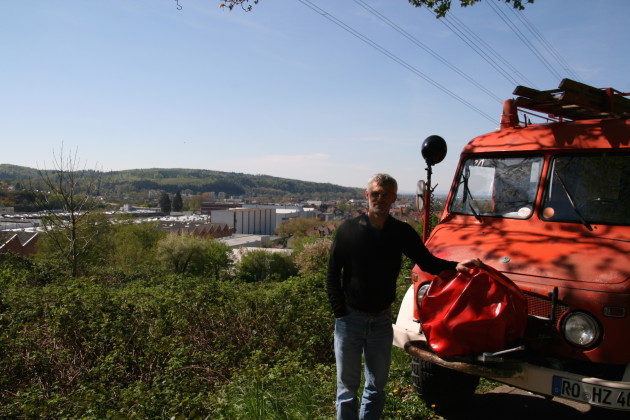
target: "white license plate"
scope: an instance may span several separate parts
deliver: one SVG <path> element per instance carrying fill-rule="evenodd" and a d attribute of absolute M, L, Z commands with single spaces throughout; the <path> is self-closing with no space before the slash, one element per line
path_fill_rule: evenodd
<path fill-rule="evenodd" d="M 573 380 L 554 375 L 552 386 L 552 394 L 555 396 L 581 401 L 589 404 L 616 409 L 626 410 L 630 410 L 630 390 L 622 390 Z"/>

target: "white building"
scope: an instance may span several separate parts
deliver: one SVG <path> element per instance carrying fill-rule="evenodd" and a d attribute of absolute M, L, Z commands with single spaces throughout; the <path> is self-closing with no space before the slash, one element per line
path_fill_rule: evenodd
<path fill-rule="evenodd" d="M 275 227 L 292 218 L 316 218 L 318 212 L 313 208 L 307 207 L 305 208 L 299 205 L 289 205 L 267 204 L 252 205 L 244 204 L 242 208 L 274 208 L 276 211 L 276 218 Z"/>
<path fill-rule="evenodd" d="M 211 219 L 212 223 L 225 224 L 234 229 L 235 233 L 240 234 L 267 235 L 275 235 L 276 222 L 276 208 L 235 208 L 227 210 L 211 210 Z"/>

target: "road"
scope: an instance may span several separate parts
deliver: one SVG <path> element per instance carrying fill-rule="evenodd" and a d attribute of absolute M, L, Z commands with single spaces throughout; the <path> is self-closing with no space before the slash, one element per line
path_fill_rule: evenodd
<path fill-rule="evenodd" d="M 485 394 L 475 394 L 468 405 L 464 409 L 446 413 L 439 413 L 444 419 L 451 420 L 526 420 L 543 420 L 550 419 L 563 420 L 567 419 L 590 420 L 626 420 L 630 419 L 630 412 L 623 412 L 593 408 L 586 404 L 574 402 L 569 400 L 558 398 L 548 400 L 541 396 L 535 395 L 506 385 L 502 385 Z"/>

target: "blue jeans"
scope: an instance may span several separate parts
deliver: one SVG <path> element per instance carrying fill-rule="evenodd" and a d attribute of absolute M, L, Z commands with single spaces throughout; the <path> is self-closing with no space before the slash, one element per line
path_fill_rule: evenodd
<path fill-rule="evenodd" d="M 393 339 L 392 315 L 390 310 L 376 316 L 371 316 L 349 308 L 349 315 L 336 319 L 335 326 L 334 344 L 337 369 L 337 398 L 336 407 L 338 420 L 375 420 L 380 418 L 385 404 L 385 393 L 384 388 L 388 378 L 391 359 L 391 351 Z M 361 375 L 362 355 L 365 363 L 365 382 L 359 414 L 357 393 L 360 383 Z"/>

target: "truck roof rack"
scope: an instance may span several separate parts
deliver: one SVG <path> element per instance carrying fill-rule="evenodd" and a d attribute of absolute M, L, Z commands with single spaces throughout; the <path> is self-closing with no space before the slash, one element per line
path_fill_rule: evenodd
<path fill-rule="evenodd" d="M 630 99 L 625 97 L 630 95 L 630 93 L 623 93 L 611 88 L 600 89 L 569 79 L 563 79 L 557 89 L 542 91 L 518 85 L 512 94 L 519 96 L 514 99 L 514 105 L 519 108 L 547 114 L 549 118 L 559 120 L 567 119 L 572 120 L 601 119 L 610 118 L 626 118 L 630 116 Z"/>

